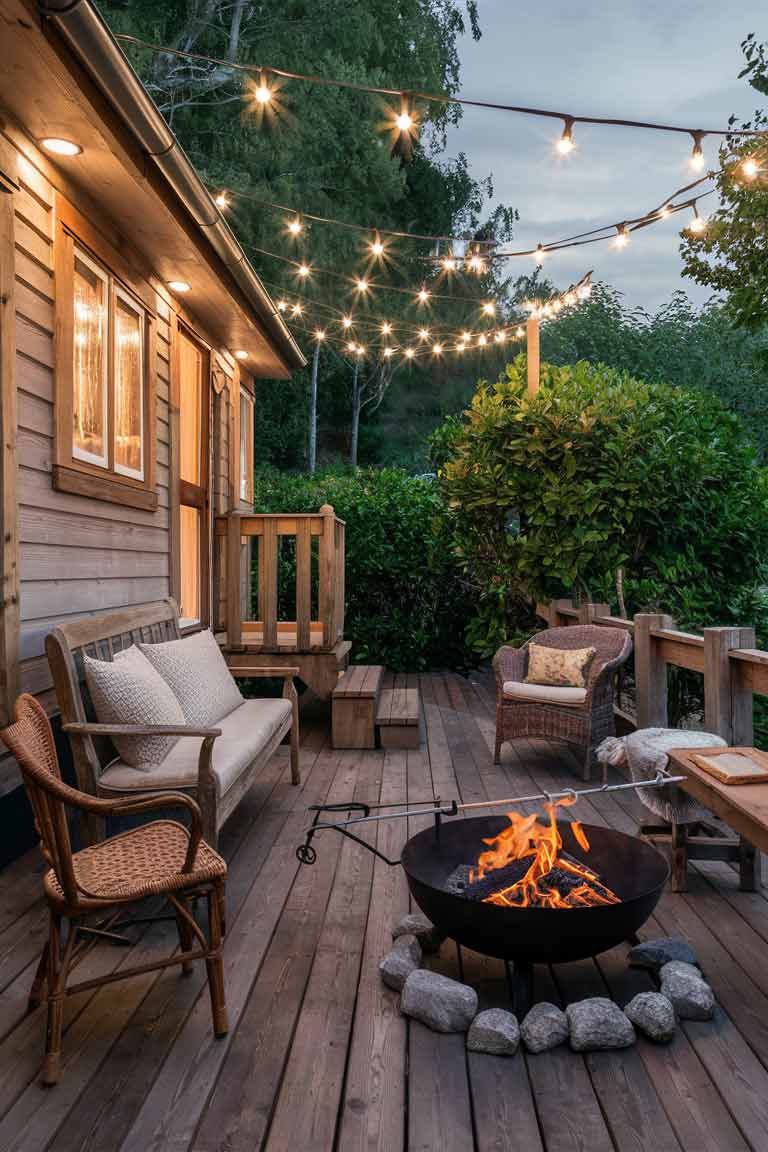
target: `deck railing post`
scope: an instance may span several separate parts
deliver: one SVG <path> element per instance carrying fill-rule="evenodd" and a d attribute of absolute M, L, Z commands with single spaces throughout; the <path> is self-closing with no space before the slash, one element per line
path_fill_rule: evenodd
<path fill-rule="evenodd" d="M 662 614 L 640 613 L 634 616 L 635 671 L 637 727 L 668 727 L 667 673 L 666 664 L 658 652 L 658 646 L 651 634 L 651 630 L 674 627 L 674 621 L 670 616 Z"/>
<path fill-rule="evenodd" d="M 226 577 L 227 644 L 230 649 L 242 646 L 242 630 L 243 608 L 241 601 L 241 519 L 238 514 L 230 513 L 226 522 L 227 528 Z"/>
<path fill-rule="evenodd" d="M 753 628 L 723 627 L 704 628 L 704 667 L 705 727 L 707 731 L 718 734 L 730 744 L 738 746 L 751 745 L 753 741 L 753 696 L 745 676 L 746 668 L 729 658 L 729 651 L 741 648 L 753 648 L 755 644 L 755 633 Z"/>
<path fill-rule="evenodd" d="M 331 647 L 334 641 L 332 637 L 336 589 L 335 542 L 335 510 L 330 504 L 324 504 L 319 510 L 322 517 L 322 533 L 319 540 L 319 614 L 323 632 L 322 642 L 325 647 Z"/>
<path fill-rule="evenodd" d="M 296 590 L 297 646 L 299 651 L 308 651 L 310 647 L 311 635 L 311 518 L 307 516 L 298 516 L 296 527 Z"/>
<path fill-rule="evenodd" d="M 596 616 L 605 616 L 610 615 L 610 605 L 606 603 L 583 602 L 579 608 L 579 624 L 591 624 Z"/>

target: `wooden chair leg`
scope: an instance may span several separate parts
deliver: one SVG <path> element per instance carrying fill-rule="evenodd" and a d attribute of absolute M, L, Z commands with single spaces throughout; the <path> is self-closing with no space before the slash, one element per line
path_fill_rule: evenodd
<path fill-rule="evenodd" d="M 221 955 L 222 935 L 221 906 L 223 901 L 223 885 L 211 886 L 208 893 L 209 941 L 210 953 L 206 960 L 206 965 L 212 1012 L 214 1033 L 217 1038 L 225 1036 L 228 1031 L 228 1018 L 226 1004 L 222 953 Z"/>
<path fill-rule="evenodd" d="M 673 821 L 671 828 L 671 891 L 676 892 L 687 892 L 687 870 L 688 858 L 687 846 L 688 832 L 687 825 Z"/>
<path fill-rule="evenodd" d="M 494 752 L 494 764 L 498 766 L 501 762 L 501 749 L 503 741 L 497 724 Z"/>
<path fill-rule="evenodd" d="M 754 892 L 759 891 L 761 886 L 761 853 L 743 837 L 739 837 L 738 853 L 740 878 L 740 890 Z"/>
<path fill-rule="evenodd" d="M 48 960 L 50 948 L 50 940 L 45 943 L 30 991 L 28 999 L 28 1011 L 30 1012 L 34 1010 L 44 1001 L 46 993 L 48 974 Z"/>
<path fill-rule="evenodd" d="M 60 1076 L 61 1054 L 61 1042 L 66 984 L 78 930 L 76 922 L 70 922 L 68 935 L 63 954 L 60 958 L 60 943 L 61 917 L 51 914 L 48 956 L 46 1049 L 42 1077 L 43 1083 L 50 1086 L 58 1083 Z"/>
<path fill-rule="evenodd" d="M 193 944 L 193 937 L 192 932 L 187 922 L 177 909 L 175 912 L 180 947 L 182 952 L 187 952 L 192 950 Z M 190 975 L 193 971 L 193 963 L 190 959 L 182 962 L 182 971 L 184 975 Z M 189 905 L 180 894 L 178 899 L 189 912 Z"/>

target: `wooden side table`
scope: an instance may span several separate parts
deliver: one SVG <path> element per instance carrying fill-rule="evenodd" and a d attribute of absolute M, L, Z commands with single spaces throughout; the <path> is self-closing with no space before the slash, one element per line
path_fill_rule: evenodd
<path fill-rule="evenodd" d="M 690 832 L 688 825 L 675 823 L 663 833 L 657 828 L 643 827 L 640 832 L 656 843 L 666 842 L 671 847 L 672 891 L 685 891 L 687 886 L 687 863 L 689 859 L 734 861 L 739 863 L 740 888 L 745 891 L 758 891 L 761 881 L 761 851 L 768 852 L 768 783 L 736 785 L 723 784 L 696 764 L 691 755 L 707 755 L 707 748 L 679 749 L 670 750 L 668 770 L 671 775 L 685 775 L 686 781 L 678 785 L 735 831 L 736 836 L 704 835 Z"/>

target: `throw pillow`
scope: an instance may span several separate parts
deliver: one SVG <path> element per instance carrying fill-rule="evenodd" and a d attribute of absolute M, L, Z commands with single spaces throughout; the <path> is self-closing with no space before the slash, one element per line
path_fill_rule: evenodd
<path fill-rule="evenodd" d="M 179 702 L 170 688 L 135 645 L 117 653 L 113 661 L 101 661 L 84 654 L 83 658 L 86 681 L 98 721 L 106 724 L 185 725 L 185 717 Z M 178 737 L 157 736 L 123 737 L 111 738 L 122 760 L 133 768 L 147 772 L 163 761 L 177 742 Z"/>
<path fill-rule="evenodd" d="M 210 630 L 205 630 L 182 639 L 154 644 L 139 644 L 141 651 L 171 689 L 179 702 L 188 725 L 206 727 L 212 726 L 242 704 L 244 700 L 227 666 L 218 644 Z"/>
<path fill-rule="evenodd" d="M 531 642 L 528 647 L 528 670 L 524 680 L 528 683 L 564 687 L 585 687 L 588 670 L 596 653 L 596 649 L 592 647 L 582 649 L 564 650 L 548 647 Z"/>

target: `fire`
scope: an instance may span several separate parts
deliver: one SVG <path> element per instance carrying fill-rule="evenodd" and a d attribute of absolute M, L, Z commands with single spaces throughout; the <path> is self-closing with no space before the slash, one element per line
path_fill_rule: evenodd
<path fill-rule="evenodd" d="M 540 823 L 535 815 L 527 816 L 514 811 L 506 813 L 511 825 L 496 837 L 482 841 L 490 848 L 479 855 L 476 869 L 472 870 L 470 881 L 475 882 L 519 860 L 531 861 L 525 874 L 516 882 L 498 889 L 485 897 L 485 901 L 507 907 L 526 907 L 531 906 L 560 909 L 618 903 L 620 898 L 602 883 L 598 875 L 583 863 L 567 855 L 561 855 L 562 841 L 556 818 L 556 808 L 570 806 L 577 798 L 568 796 L 544 806 L 550 818 L 547 824 Z M 573 820 L 571 827 L 574 837 L 584 851 L 589 851 L 589 841 L 580 822 Z M 558 878 L 564 891 L 557 886 Z"/>

